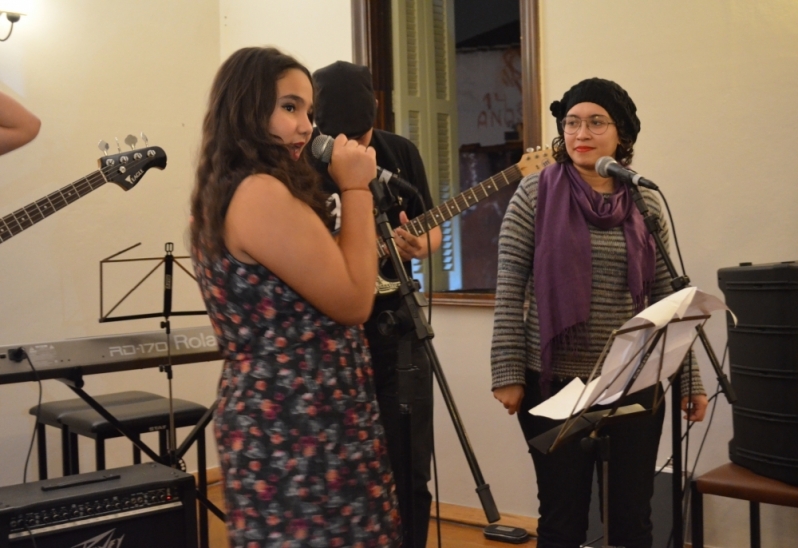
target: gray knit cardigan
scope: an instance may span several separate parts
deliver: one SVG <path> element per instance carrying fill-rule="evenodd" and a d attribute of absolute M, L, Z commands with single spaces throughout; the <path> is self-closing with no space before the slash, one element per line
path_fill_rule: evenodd
<path fill-rule="evenodd" d="M 499 242 L 498 272 L 491 356 L 492 389 L 514 384 L 525 384 L 525 369 L 540 371 L 540 340 L 533 271 L 538 175 L 533 173 L 522 180 L 510 202 L 501 226 Z M 591 309 L 587 327 L 587 339 L 580 350 L 555 347 L 552 360 L 554 377 L 560 379 L 589 376 L 612 330 L 619 328 L 636 313 L 627 283 L 627 269 L 626 246 L 622 226 L 603 231 L 589 224 L 592 249 L 592 286 Z M 662 258 L 657 250 L 656 276 L 649 305 L 672 293 L 669 274 Z M 691 374 L 682 374 L 681 394 L 705 394 L 693 352 L 689 356 Z M 641 192 L 651 212 L 659 216 L 663 243 L 669 249 L 669 231 L 658 200 L 652 191 L 641 188 Z"/>

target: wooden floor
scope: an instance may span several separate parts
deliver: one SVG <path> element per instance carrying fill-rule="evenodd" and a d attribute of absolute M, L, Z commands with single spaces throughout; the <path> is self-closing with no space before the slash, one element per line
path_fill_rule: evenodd
<path fill-rule="evenodd" d="M 448 548 L 502 547 L 512 546 L 505 543 L 484 539 L 481 526 L 463 524 L 442 520 L 441 524 L 442 546 Z M 210 548 L 228 548 L 224 524 L 211 513 L 210 518 Z M 209 497 L 212 502 L 221 508 L 223 507 L 223 500 L 220 483 L 214 483 L 209 488 Z M 431 519 L 428 537 L 427 548 L 434 548 L 438 547 L 436 519 Z M 537 547 L 534 539 L 525 544 L 519 545 L 528 548 Z M 441 515 L 445 515 L 442 510 Z"/>

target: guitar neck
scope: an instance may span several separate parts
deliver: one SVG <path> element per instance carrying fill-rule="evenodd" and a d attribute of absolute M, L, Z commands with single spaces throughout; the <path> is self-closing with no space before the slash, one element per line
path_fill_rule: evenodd
<path fill-rule="evenodd" d="M 8 215 L 0 219 L 0 242 L 4 242 L 23 231 L 106 183 L 106 179 L 100 169 L 90 174 Z"/>
<path fill-rule="evenodd" d="M 415 236 L 420 236 L 437 226 L 450 219 L 505 187 L 521 180 L 523 174 L 517 165 L 514 165 L 474 186 L 444 203 L 409 221 L 401 227 Z M 382 240 L 378 244 L 378 252 L 379 258 L 387 257 L 387 248 Z"/>

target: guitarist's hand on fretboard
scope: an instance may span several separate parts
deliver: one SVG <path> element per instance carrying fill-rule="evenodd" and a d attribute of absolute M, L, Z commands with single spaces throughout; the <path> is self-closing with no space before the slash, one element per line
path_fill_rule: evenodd
<path fill-rule="evenodd" d="M 442 238 L 440 227 L 435 227 L 429 231 L 429 243 L 426 234 L 415 236 L 405 229 L 400 226 L 395 229 L 395 242 L 403 263 L 412 259 L 426 259 L 430 254 L 430 244 L 432 253 L 436 252 L 440 247 Z M 400 224 L 404 225 L 410 221 L 405 211 L 401 211 L 399 217 Z"/>
<path fill-rule="evenodd" d="M 400 213 L 401 228 L 397 226 L 394 230 L 396 236 L 395 240 L 402 259 L 406 261 L 412 258 L 426 258 L 429 254 L 427 248 L 425 234 L 430 232 L 433 253 L 440 247 L 442 238 L 439 225 L 443 223 L 503 188 L 519 182 L 523 177 L 539 171 L 553 162 L 551 149 L 542 150 L 538 149 L 528 149 L 518 163 L 485 180 L 408 222 L 405 212 Z M 376 295 L 381 296 L 390 295 L 398 289 L 400 282 L 387 280 L 379 275 L 376 286 Z M 383 263 L 388 255 L 388 246 L 379 239 L 377 247 L 378 256 Z M 420 246 L 411 245 L 405 246 L 403 251 L 402 244 L 407 243 L 410 238 L 415 238 Z"/>

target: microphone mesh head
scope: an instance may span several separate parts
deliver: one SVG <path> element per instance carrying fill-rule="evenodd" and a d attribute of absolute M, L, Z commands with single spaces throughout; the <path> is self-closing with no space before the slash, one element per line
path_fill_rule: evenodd
<path fill-rule="evenodd" d="M 330 136 L 321 134 L 314 139 L 311 146 L 312 155 L 324 163 L 330 163 L 333 147 L 334 139 Z"/>
<path fill-rule="evenodd" d="M 617 163 L 611 156 L 605 156 L 596 161 L 595 168 L 597 173 L 602 177 L 609 177 L 611 176 L 608 171 L 609 164 Z"/>

